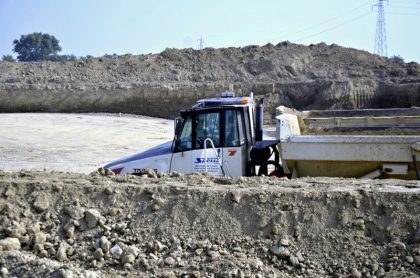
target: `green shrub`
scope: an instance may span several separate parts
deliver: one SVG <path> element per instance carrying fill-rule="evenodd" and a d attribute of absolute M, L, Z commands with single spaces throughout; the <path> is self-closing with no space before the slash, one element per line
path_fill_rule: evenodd
<path fill-rule="evenodd" d="M 3 61 L 12 62 L 16 62 L 16 61 L 13 57 L 12 55 L 3 55 L 2 60 Z"/>
<path fill-rule="evenodd" d="M 173 62 L 182 62 L 184 61 L 184 57 L 183 56 L 177 49 L 173 48 L 166 48 L 160 55 L 166 60 Z"/>

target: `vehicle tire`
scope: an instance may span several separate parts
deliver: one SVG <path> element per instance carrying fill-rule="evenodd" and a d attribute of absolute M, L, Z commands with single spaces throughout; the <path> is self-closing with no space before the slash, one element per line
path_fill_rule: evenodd
<path fill-rule="evenodd" d="M 261 175 L 269 176 L 284 177 L 285 175 L 284 170 L 280 164 L 275 162 L 275 161 L 270 160 L 263 163 L 260 167 L 258 172 L 258 176 L 263 176 Z M 268 172 L 268 167 L 269 165 L 273 165 L 275 169 L 269 173 Z"/>

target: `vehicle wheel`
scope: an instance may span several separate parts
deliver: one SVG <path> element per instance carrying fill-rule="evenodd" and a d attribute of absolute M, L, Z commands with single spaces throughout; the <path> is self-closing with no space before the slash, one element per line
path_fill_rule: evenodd
<path fill-rule="evenodd" d="M 275 162 L 276 161 L 267 161 L 261 165 L 258 172 L 258 176 L 263 176 L 261 175 L 269 176 L 284 177 L 285 175 L 284 170 L 280 164 Z M 269 165 L 270 165 L 274 166 L 274 170 L 270 171 L 269 170 Z"/>

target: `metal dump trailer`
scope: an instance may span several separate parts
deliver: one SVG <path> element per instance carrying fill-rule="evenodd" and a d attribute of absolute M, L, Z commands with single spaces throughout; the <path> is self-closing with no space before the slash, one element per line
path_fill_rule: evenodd
<path fill-rule="evenodd" d="M 420 136 L 382 135 L 301 135 L 299 123 L 296 113 L 284 107 L 278 107 L 277 111 L 276 124 L 276 135 L 279 142 L 278 147 L 283 168 L 287 174 L 293 177 L 316 176 L 365 178 L 384 178 L 419 179 L 417 160 L 420 156 Z M 391 117 L 389 121 L 395 121 Z M 368 120 L 361 122 L 372 122 Z"/>

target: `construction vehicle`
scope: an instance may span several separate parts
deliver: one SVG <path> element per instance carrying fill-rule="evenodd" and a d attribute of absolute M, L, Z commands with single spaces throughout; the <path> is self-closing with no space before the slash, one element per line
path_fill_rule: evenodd
<path fill-rule="evenodd" d="M 207 172 L 214 175 L 225 176 L 243 176 L 266 175 L 296 177 L 311 176 L 353 177 L 358 178 L 387 178 L 392 177 L 410 179 L 419 178 L 416 159 L 420 149 L 420 136 L 338 135 L 301 135 L 297 114 L 284 107 L 279 107 L 276 119 L 276 140 L 263 140 L 263 103 L 254 101 L 252 92 L 250 97 L 235 97 L 233 92 L 224 92 L 220 98 L 211 98 L 199 100 L 193 107 L 180 112 L 180 117 L 175 119 L 175 135 L 173 140 L 141 153 L 115 161 L 104 166 L 117 174 L 142 174 L 147 169 L 152 169 L 159 173 L 178 172 L 188 174 L 198 172 Z"/>
<path fill-rule="evenodd" d="M 175 119 L 175 135 L 173 140 L 146 151 L 108 164 L 103 166 L 117 174 L 138 174 L 143 173 L 145 169 L 152 169 L 158 172 L 179 172 L 187 174 L 198 172 L 207 172 L 214 175 L 241 176 L 266 175 L 282 175 L 282 168 L 279 163 L 278 140 L 263 140 L 263 108 L 262 103 L 256 105 L 252 96 L 248 97 L 237 97 L 231 92 L 223 92 L 220 98 L 212 98 L 199 100 L 192 108 L 181 111 L 181 116 Z M 275 168 L 269 173 L 268 168 Z"/>

